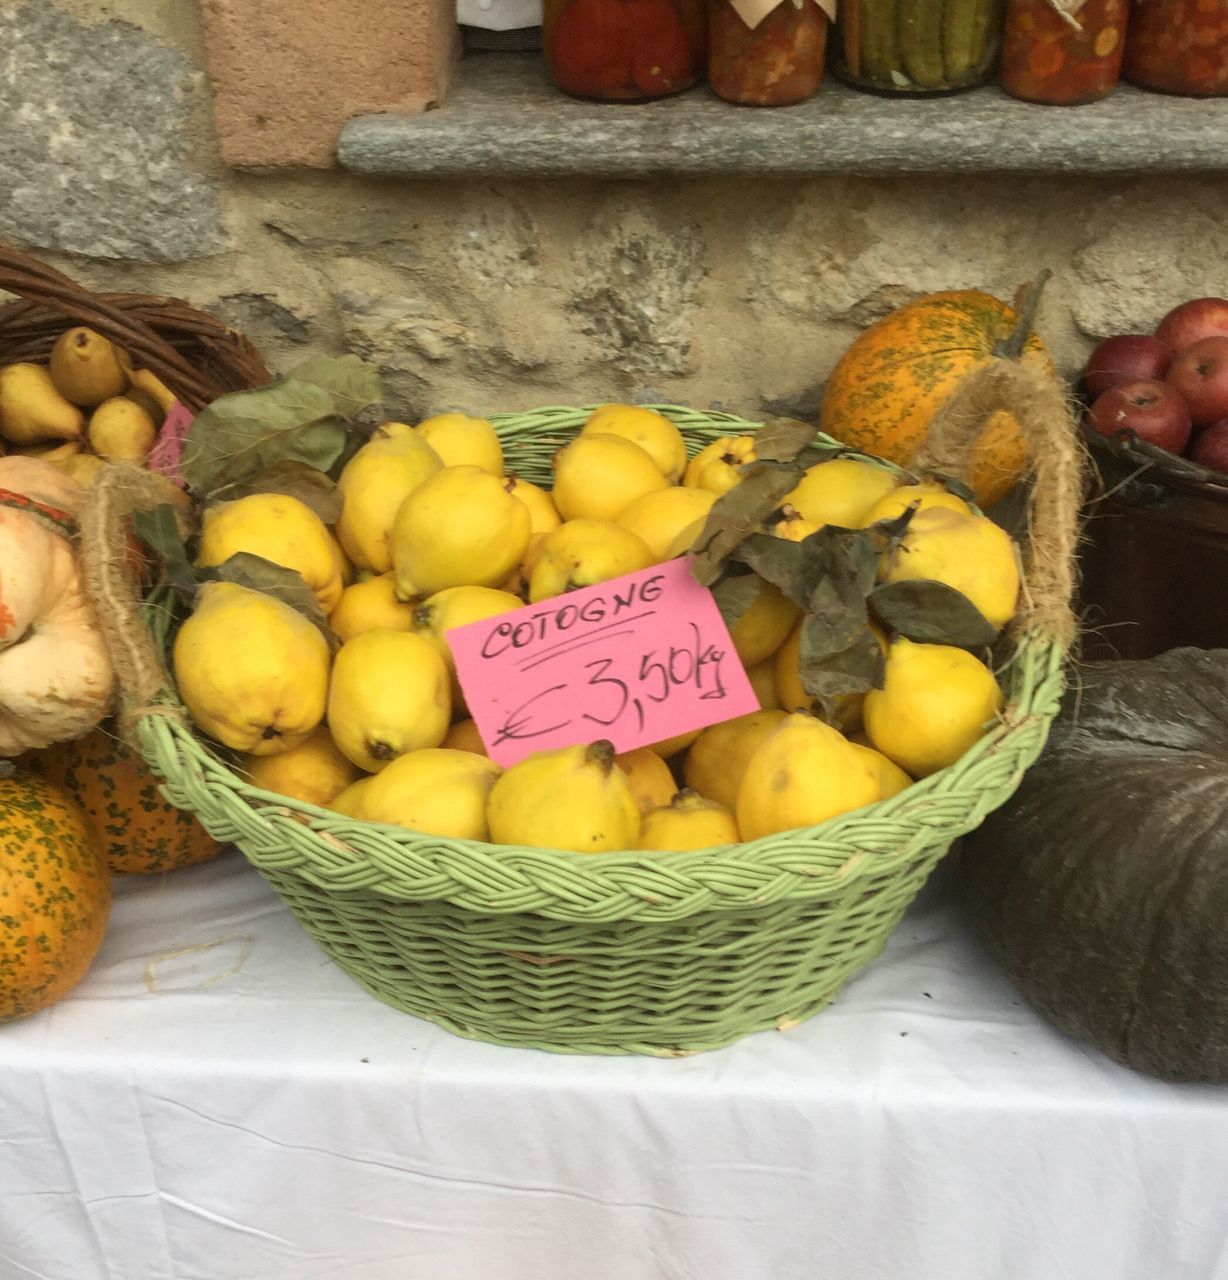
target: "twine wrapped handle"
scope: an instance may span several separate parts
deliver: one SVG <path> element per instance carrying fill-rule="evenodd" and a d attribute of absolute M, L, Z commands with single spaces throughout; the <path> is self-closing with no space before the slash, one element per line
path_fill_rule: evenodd
<path fill-rule="evenodd" d="M 1076 564 L 1079 512 L 1084 490 L 1086 456 L 1073 410 L 1063 386 L 1044 366 L 1024 364 L 1019 358 L 1047 271 L 1033 285 L 1021 310 L 1019 327 L 985 364 L 966 376 L 931 421 L 926 439 L 913 462 L 912 467 L 967 478 L 973 446 L 992 413 L 1007 410 L 1017 421 L 1030 453 L 1032 473 L 1021 607 L 1014 623 L 1016 630 L 1038 629 L 1054 637 L 1064 648 L 1070 648 L 1078 632 L 1072 605 L 1077 579 Z"/>
<path fill-rule="evenodd" d="M 182 719 L 184 715 L 171 680 L 141 615 L 139 587 L 129 563 L 128 544 L 132 515 L 166 504 L 174 506 L 184 532 L 189 518 L 186 495 L 165 477 L 131 464 L 115 463 L 103 467 L 89 488 L 79 522 L 84 585 L 95 611 L 115 672 L 119 689 L 118 721 L 122 736 L 133 741 L 137 724 L 147 715 L 160 714 Z"/>

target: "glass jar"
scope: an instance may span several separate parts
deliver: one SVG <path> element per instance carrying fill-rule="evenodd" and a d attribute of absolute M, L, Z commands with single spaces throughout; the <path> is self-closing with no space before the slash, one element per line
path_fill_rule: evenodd
<path fill-rule="evenodd" d="M 1228 0 L 1135 0 L 1126 43 L 1123 74 L 1128 81 L 1141 87 L 1184 96 L 1223 96 L 1228 94 Z"/>
<path fill-rule="evenodd" d="M 706 54 L 705 0 L 544 0 L 543 45 L 548 71 L 559 88 L 577 97 L 606 100 L 634 101 L 661 97 L 684 90 L 697 82 L 702 73 Z"/>
<path fill-rule="evenodd" d="M 764 5 L 750 5 L 729 0 L 712 0 L 709 16 L 708 84 L 724 100 L 744 105 L 777 106 L 798 103 L 814 95 L 823 78 L 828 16 L 815 0 L 782 0 L 763 15 Z"/>
<path fill-rule="evenodd" d="M 856 87 L 885 93 L 922 94 L 951 92 L 984 84 L 991 76 L 999 49 L 1005 0 L 946 0 L 945 4 L 931 0 L 840 0 L 837 17 L 835 74 Z"/>
<path fill-rule="evenodd" d="M 1009 95 L 1030 102 L 1054 105 L 1077 105 L 1093 102 L 1107 96 L 1119 79 L 1128 16 L 1126 0 L 1008 0 L 999 83 Z"/>

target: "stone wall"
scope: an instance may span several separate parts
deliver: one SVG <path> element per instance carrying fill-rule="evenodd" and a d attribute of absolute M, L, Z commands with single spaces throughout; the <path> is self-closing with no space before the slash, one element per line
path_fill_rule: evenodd
<path fill-rule="evenodd" d="M 1054 270 L 1040 326 L 1065 371 L 1076 369 L 1094 338 L 1151 323 L 1184 297 L 1228 292 L 1228 228 L 1220 185 L 1210 179 L 1041 177 L 666 181 L 406 182 L 365 180 L 335 171 L 241 172 L 223 167 L 217 154 L 197 8 L 178 0 L 0 0 L 0 119 L 0 233 L 92 284 L 179 294 L 225 317 L 261 344 L 275 369 L 319 351 L 353 350 L 383 366 L 392 413 L 409 417 L 449 406 L 484 411 L 620 397 L 674 400 L 753 414 L 766 407 L 813 413 L 823 378 L 858 328 L 918 291 L 977 285 L 1007 297 L 1042 264 Z"/>

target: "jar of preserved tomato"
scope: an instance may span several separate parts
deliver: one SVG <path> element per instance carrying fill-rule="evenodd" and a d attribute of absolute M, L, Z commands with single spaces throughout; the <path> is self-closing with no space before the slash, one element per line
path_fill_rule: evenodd
<path fill-rule="evenodd" d="M 823 77 L 829 13 L 815 0 L 712 0 L 709 16 L 708 83 L 715 93 L 728 101 L 744 105 L 777 106 L 798 103 L 815 94 Z"/>
<path fill-rule="evenodd" d="M 1141 87 L 1179 95 L 1207 97 L 1228 95 L 1228 0 L 1135 0 L 1125 50 L 1123 74 L 1128 81 Z"/>
<path fill-rule="evenodd" d="M 884 93 L 921 94 L 946 93 L 982 85 L 991 77 L 999 50 L 1004 12 L 1004 0 L 877 0 L 840 0 L 836 24 L 836 75 L 856 87 Z"/>
<path fill-rule="evenodd" d="M 632 101 L 662 97 L 689 88 L 702 76 L 706 54 L 706 27 L 705 0 L 543 0 L 543 46 L 548 70 L 559 88 L 575 96 L 594 99 Z"/>
<path fill-rule="evenodd" d="M 1079 105 L 1105 98 L 1118 81 L 1124 48 L 1127 20 L 1127 0 L 1008 0 L 1000 73 L 1001 87 L 1010 95 L 1031 102 L 1054 105 Z"/>

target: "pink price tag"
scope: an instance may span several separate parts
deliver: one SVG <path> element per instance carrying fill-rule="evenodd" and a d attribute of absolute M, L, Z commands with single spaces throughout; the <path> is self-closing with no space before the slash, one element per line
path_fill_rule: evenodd
<path fill-rule="evenodd" d="M 462 690 L 491 758 L 506 768 L 534 752 L 608 738 L 621 753 L 760 709 L 759 704 L 711 592 L 694 581 L 685 557 L 446 632 Z"/>
<path fill-rule="evenodd" d="M 165 476 L 181 487 L 186 488 L 186 484 L 178 471 L 188 432 L 195 417 L 181 402 L 175 401 L 166 415 L 153 448 L 148 456 L 146 464 L 148 468 Z"/>

